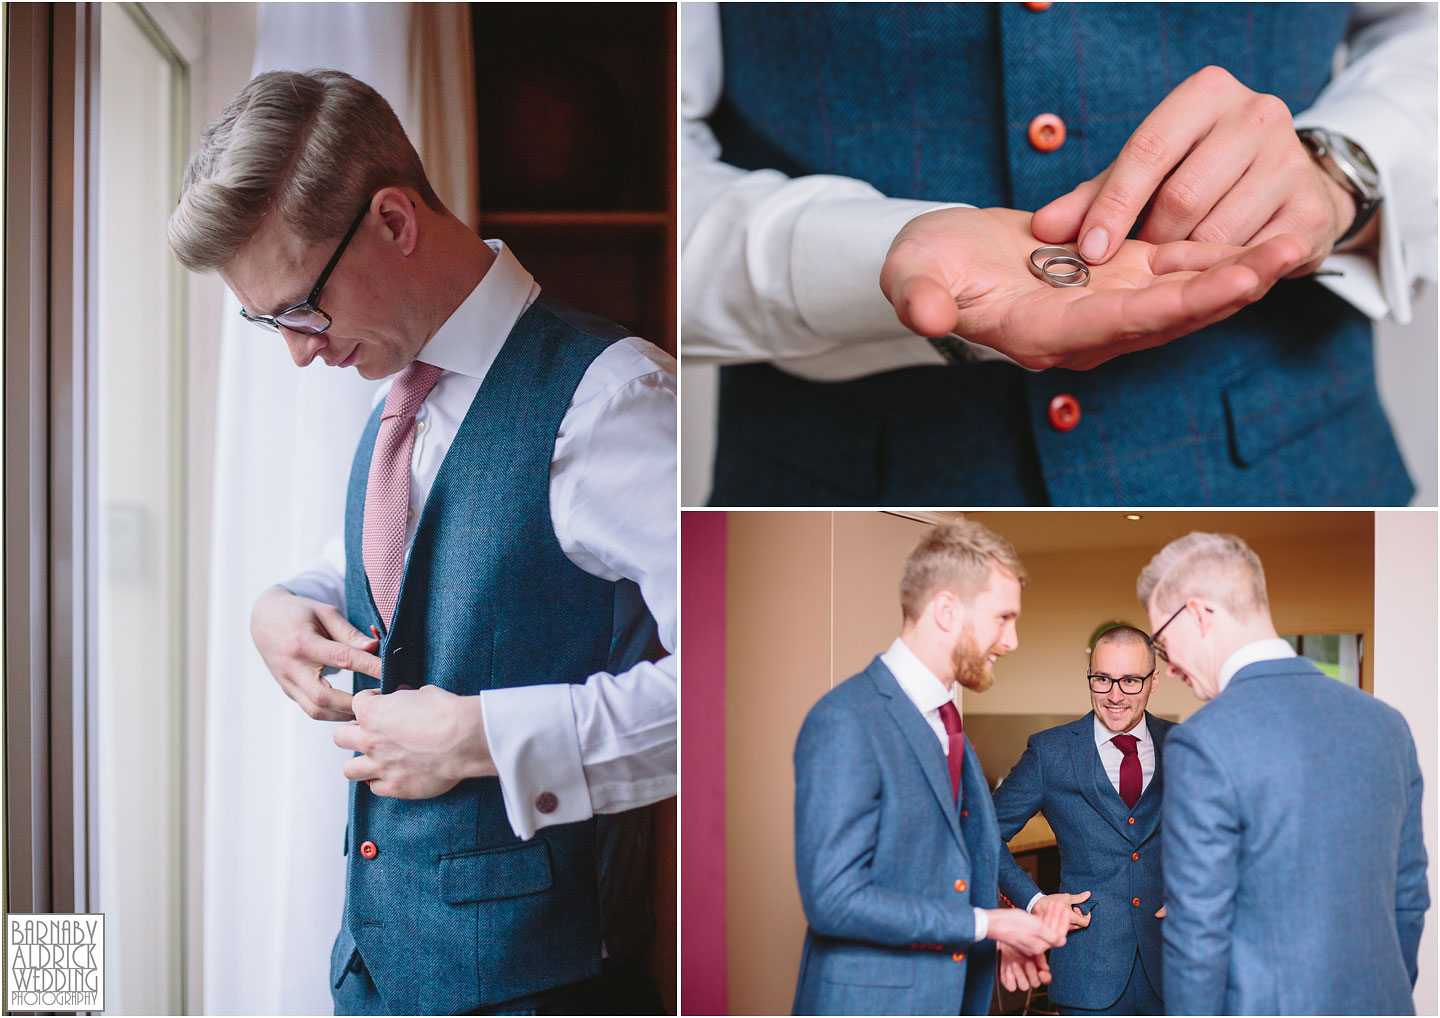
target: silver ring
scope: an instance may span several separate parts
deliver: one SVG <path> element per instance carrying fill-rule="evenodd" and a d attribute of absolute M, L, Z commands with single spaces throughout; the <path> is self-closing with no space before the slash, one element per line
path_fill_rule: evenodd
<path fill-rule="evenodd" d="M 1044 280 L 1051 285 L 1057 287 L 1082 287 L 1087 285 L 1090 278 L 1090 271 L 1087 265 L 1077 256 L 1068 253 L 1063 255 L 1056 255 L 1046 259 L 1041 268 Z M 1072 265 L 1074 269 L 1067 273 L 1053 273 L 1049 267 L 1056 263 Z"/>
<path fill-rule="evenodd" d="M 1030 272 L 1037 278 L 1044 280 L 1045 276 L 1044 269 L 1041 263 L 1044 259 L 1053 256 L 1077 256 L 1077 252 L 1063 246 L 1043 246 L 1031 252 L 1029 259 Z M 1052 273 L 1052 275 L 1063 277 L 1077 274 L 1079 273 Z"/>

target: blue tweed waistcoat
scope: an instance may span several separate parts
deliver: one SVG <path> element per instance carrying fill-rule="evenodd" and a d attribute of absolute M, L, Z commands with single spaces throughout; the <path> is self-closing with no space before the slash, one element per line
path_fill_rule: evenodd
<path fill-rule="evenodd" d="M 1369 320 L 1312 281 L 1283 281 L 1257 305 L 1188 337 L 1081 372 L 1053 370 L 1032 374 L 1006 364 L 904 370 L 843 383 L 807 384 L 762 364 L 725 370 L 714 504 L 1389 504 L 1406 502 L 1413 491 L 1376 394 Z M 1057 4 L 1042 12 L 1008 1 L 995 4 L 722 4 L 724 92 L 712 122 L 727 162 L 746 168 L 775 167 L 791 175 L 835 174 L 867 180 L 888 196 L 1035 210 L 1106 168 L 1144 117 L 1186 77 L 1207 64 L 1221 65 L 1252 90 L 1278 95 L 1295 113 L 1307 108 L 1330 78 L 1332 56 L 1350 16 L 1346 4 Z M 1027 139 L 1028 124 L 1038 113 L 1058 113 L 1068 133 L 1058 150 L 1040 153 Z M 1082 419 L 1069 433 L 1050 426 L 1047 406 L 1063 392 L 1080 400 Z"/>
<path fill-rule="evenodd" d="M 557 540 L 550 514 L 549 477 L 556 434 L 577 385 L 594 358 L 625 330 L 541 300 L 520 317 L 481 385 L 433 483 L 417 528 L 391 629 L 382 638 L 383 683 L 356 674 L 356 689 L 433 685 L 463 696 L 494 688 L 583 681 L 598 670 L 620 671 L 653 654 L 655 627 L 634 583 L 603 581 L 569 562 Z M 642 811 L 543 828 L 528 843 L 516 838 L 507 821 L 498 778 L 467 779 L 435 799 L 405 800 L 375 796 L 362 784 L 352 784 L 347 838 L 346 911 L 332 956 L 332 986 L 345 978 L 357 950 L 387 1006 L 395 1013 L 458 1013 L 595 976 L 600 970 L 603 933 L 611 956 L 629 949 L 647 911 Z M 362 565 L 361 537 L 368 475 L 382 407 L 377 407 L 358 445 L 349 485 L 345 524 L 347 609 L 350 622 L 364 632 L 380 622 Z M 353 850 L 367 842 L 377 846 L 372 858 Z"/>

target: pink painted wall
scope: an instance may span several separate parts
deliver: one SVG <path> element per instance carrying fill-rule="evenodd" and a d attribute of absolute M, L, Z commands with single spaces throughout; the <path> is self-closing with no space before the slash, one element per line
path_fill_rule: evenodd
<path fill-rule="evenodd" d="M 682 604 L 681 644 L 683 649 L 681 740 L 681 1014 L 728 1014 L 726 927 L 725 790 L 725 712 L 726 554 L 727 513 L 686 511 L 681 520 Z"/>

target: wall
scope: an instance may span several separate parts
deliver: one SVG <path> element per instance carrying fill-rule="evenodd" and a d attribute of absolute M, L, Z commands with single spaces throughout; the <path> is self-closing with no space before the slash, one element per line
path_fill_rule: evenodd
<path fill-rule="evenodd" d="M 1148 545 L 1143 547 L 1020 554 L 1032 578 L 1024 595 L 1019 627 L 1020 647 L 997 663 L 995 686 L 983 695 L 965 691 L 962 700 L 963 711 L 1002 714 L 1072 712 L 1076 717 L 1090 709 L 1085 680 L 1087 639 L 1100 623 L 1115 619 L 1148 629 L 1148 620 L 1135 597 L 1135 577 L 1160 547 Z M 1322 546 L 1309 539 L 1247 538 L 1242 526 L 1234 529 L 1250 543 L 1265 565 L 1274 618 L 1280 632 L 1360 632 L 1366 634 L 1365 674 L 1372 672 L 1374 600 L 1373 541 L 1368 527 L 1328 537 Z M 1151 712 L 1184 719 L 1200 706 L 1186 686 L 1161 678 L 1149 704 Z M 1004 526 L 996 520 L 996 529 L 1003 534 Z"/>
<path fill-rule="evenodd" d="M 1440 940 L 1436 933 L 1437 873 L 1437 758 L 1436 621 L 1440 608 L 1437 604 L 1437 521 L 1434 512 L 1377 512 L 1375 531 L 1375 611 L 1376 647 L 1375 696 L 1401 711 L 1410 726 L 1424 780 L 1423 817 L 1424 839 L 1430 861 L 1427 873 L 1432 904 L 1419 947 L 1420 971 L 1414 992 L 1415 1014 L 1436 1014 L 1440 998 L 1435 961 Z"/>

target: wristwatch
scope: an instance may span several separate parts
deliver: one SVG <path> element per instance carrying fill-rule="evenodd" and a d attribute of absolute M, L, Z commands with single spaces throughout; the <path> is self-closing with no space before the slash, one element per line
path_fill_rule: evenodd
<path fill-rule="evenodd" d="M 1362 230 L 1379 208 L 1383 198 L 1379 185 L 1379 175 L 1372 161 L 1359 145 L 1347 137 L 1324 128 L 1309 127 L 1298 129 L 1296 133 L 1313 158 L 1328 175 L 1351 195 L 1355 203 L 1355 216 L 1350 226 L 1342 236 L 1336 240 L 1334 247 L 1339 248 Z"/>

